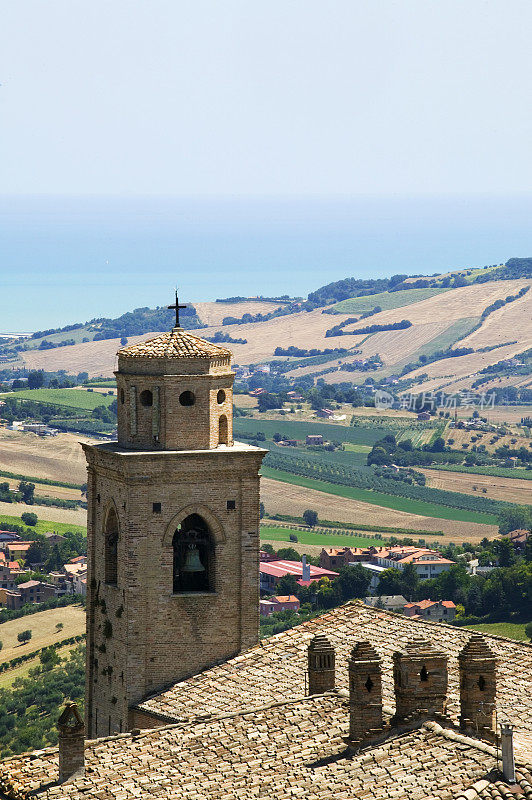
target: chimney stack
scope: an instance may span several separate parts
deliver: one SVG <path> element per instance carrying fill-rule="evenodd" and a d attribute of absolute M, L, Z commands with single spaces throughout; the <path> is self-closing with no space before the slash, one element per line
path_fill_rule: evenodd
<path fill-rule="evenodd" d="M 435 649 L 428 641 L 421 639 L 414 639 L 408 642 L 403 652 L 397 652 L 393 653 L 394 669 L 394 680 L 396 703 L 395 722 L 401 722 L 416 718 L 445 714 L 448 678 L 447 669 L 447 655 Z"/>
<path fill-rule="evenodd" d="M 308 647 L 308 665 L 309 687 L 309 695 L 318 694 L 328 691 L 332 691 L 335 687 L 335 650 L 327 638 L 322 634 L 318 634 L 313 638 Z"/>
<path fill-rule="evenodd" d="M 67 701 L 58 721 L 57 725 L 59 734 L 58 738 L 59 752 L 59 782 L 62 783 L 70 779 L 84 774 L 84 724 L 76 704 L 71 701 Z"/>
<path fill-rule="evenodd" d="M 492 735 L 496 731 L 495 720 L 496 694 L 496 658 L 481 635 L 473 634 L 458 656 L 460 679 L 460 727 L 469 733 Z"/>
<path fill-rule="evenodd" d="M 501 731 L 502 768 L 503 775 L 506 782 L 510 784 L 514 784 L 516 779 L 515 776 L 515 767 L 513 743 L 513 726 L 508 723 L 501 723 L 500 727 Z"/>
<path fill-rule="evenodd" d="M 381 660 L 369 641 L 359 641 L 353 649 L 348 664 L 349 686 L 350 726 L 349 734 L 350 742 L 354 745 L 361 745 L 370 738 L 382 732 L 383 723 L 382 696 Z"/>
<path fill-rule="evenodd" d="M 310 581 L 310 564 L 307 564 L 307 558 L 305 554 L 303 554 L 302 559 L 302 581 Z"/>

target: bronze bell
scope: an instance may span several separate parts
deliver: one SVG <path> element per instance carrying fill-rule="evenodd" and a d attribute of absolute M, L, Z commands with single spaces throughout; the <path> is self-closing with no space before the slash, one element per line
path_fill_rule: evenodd
<path fill-rule="evenodd" d="M 205 568 L 202 564 L 199 556 L 199 552 L 197 546 L 193 544 L 189 544 L 188 547 L 185 563 L 182 569 L 183 572 L 204 572 Z"/>

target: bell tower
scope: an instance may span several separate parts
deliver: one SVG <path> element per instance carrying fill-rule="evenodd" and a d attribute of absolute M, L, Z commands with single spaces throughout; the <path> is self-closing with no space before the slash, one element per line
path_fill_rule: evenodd
<path fill-rule="evenodd" d="M 118 442 L 83 446 L 88 464 L 88 534 L 86 723 L 87 737 L 93 738 L 128 730 L 129 707 L 173 683 L 198 672 L 257 643 L 259 618 L 259 470 L 265 450 L 233 441 L 231 353 L 180 328 L 176 300 L 176 325 L 170 332 L 118 351 Z"/>

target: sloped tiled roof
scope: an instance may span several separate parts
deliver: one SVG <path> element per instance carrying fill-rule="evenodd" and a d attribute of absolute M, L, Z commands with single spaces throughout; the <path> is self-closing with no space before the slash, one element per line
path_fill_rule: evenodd
<path fill-rule="evenodd" d="M 395 651 L 402 650 L 409 640 L 420 636 L 447 653 L 449 660 L 449 710 L 454 719 L 458 720 L 458 654 L 473 634 L 465 628 L 410 618 L 403 615 L 364 605 L 361 601 L 353 601 L 289 630 L 263 640 L 260 644 L 231 659 L 176 684 L 139 705 L 139 709 L 159 715 L 162 720 L 175 721 L 190 719 L 200 715 L 216 714 L 220 708 L 233 712 L 269 702 L 278 702 L 297 695 L 304 689 L 307 664 L 306 648 L 315 634 L 325 634 L 336 649 L 336 682 L 339 687 L 348 687 L 346 662 L 352 649 L 358 639 L 369 640 L 382 658 L 384 702 L 394 704 L 392 657 Z M 516 732 L 525 731 L 532 732 L 532 644 L 486 635 L 485 640 L 498 659 L 498 717 L 516 724 Z"/>
<path fill-rule="evenodd" d="M 172 330 L 148 340 L 121 348 L 118 352 L 118 356 L 122 358 L 206 358 L 231 357 L 231 352 L 225 348 L 202 339 L 181 328 L 173 328 Z"/>
<path fill-rule="evenodd" d="M 408 733 L 392 734 L 382 742 L 352 755 L 345 742 L 349 727 L 349 706 L 347 696 L 347 658 L 359 639 L 382 659 L 385 714 L 393 713 L 391 654 L 415 639 L 423 639 L 449 655 L 451 713 L 457 717 L 457 654 L 473 634 L 458 627 L 417 621 L 353 602 L 264 641 L 261 645 L 185 681 L 140 706 L 165 712 L 175 723 L 138 733 L 122 734 L 86 743 L 86 774 L 58 786 L 58 753 L 55 747 L 0 762 L 0 793 L 11 800 L 200 800 L 256 800 L 329 800 L 333 797 L 362 800 L 510 800 L 529 800 L 532 796 L 532 699 L 531 694 L 532 646 L 486 635 L 487 644 L 498 655 L 498 718 L 515 722 L 516 786 L 509 788 L 497 770 L 497 753 L 492 745 L 459 733 L 455 728 L 428 721 Z M 336 648 L 337 682 L 341 688 L 311 697 L 304 697 L 307 646 L 314 637 L 326 637 Z"/>
<path fill-rule="evenodd" d="M 345 738 L 348 732 L 349 709 L 344 697 L 335 692 L 306 698 L 298 698 L 237 715 L 220 714 L 217 719 L 116 736 L 91 742 L 86 749 L 86 775 L 57 786 L 58 756 L 56 748 L 35 753 L 33 758 L 17 756 L 0 764 L 0 791 L 9 798 L 40 798 L 48 800 L 92 798 L 100 800 L 204 800 L 269 798 L 273 800 L 329 800 L 333 798 L 355 798 L 361 800 L 447 800 L 475 797 L 492 783 L 487 780 L 496 767 L 495 748 L 429 721 L 418 729 L 389 739 L 375 747 L 353 755 L 346 748 Z M 517 769 L 518 780 L 530 781 L 530 767 Z M 510 797 L 521 799 L 527 797 L 523 790 Z M 500 796 L 480 793 L 478 797 Z"/>

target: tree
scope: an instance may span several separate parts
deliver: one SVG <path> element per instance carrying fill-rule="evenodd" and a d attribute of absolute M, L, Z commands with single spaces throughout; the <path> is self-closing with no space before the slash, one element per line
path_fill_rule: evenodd
<path fill-rule="evenodd" d="M 24 644 L 28 642 L 32 637 L 32 631 L 29 629 L 19 633 L 17 636 L 17 640 L 22 644 Z"/>
<path fill-rule="evenodd" d="M 26 525 L 31 526 L 36 526 L 38 519 L 37 514 L 30 512 L 25 512 L 21 514 L 21 519 Z"/>
<path fill-rule="evenodd" d="M 64 625 L 62 622 L 58 622 L 55 627 L 57 628 L 55 629 L 59 632 L 63 629 Z"/>
<path fill-rule="evenodd" d="M 301 559 L 300 555 L 295 549 L 291 547 L 283 548 L 278 550 L 277 554 L 277 558 L 281 560 L 287 560 L 300 561 Z"/>
<path fill-rule="evenodd" d="M 414 565 L 411 563 L 407 563 L 402 571 L 401 580 L 402 589 L 401 593 L 407 596 L 407 598 L 412 599 L 419 583 L 419 577 Z"/>
<path fill-rule="evenodd" d="M 532 513 L 529 507 L 525 506 L 514 506 L 502 510 L 498 517 L 499 525 L 499 533 L 502 535 L 506 534 L 513 530 L 519 529 L 532 530 Z"/>
<path fill-rule="evenodd" d="M 382 572 L 379 579 L 378 589 L 377 591 L 378 595 L 397 595 L 401 594 L 402 590 L 401 576 L 398 569 L 390 568 Z"/>
<path fill-rule="evenodd" d="M 515 561 L 515 554 L 512 542 L 508 539 L 504 539 L 496 542 L 496 550 L 498 557 L 498 562 L 500 567 L 510 567 Z"/>
<path fill-rule="evenodd" d="M 525 634 L 530 640 L 532 643 L 532 622 L 531 622 L 526 625 L 524 630 Z"/>
<path fill-rule="evenodd" d="M 38 535 L 36 539 L 33 541 L 28 549 L 26 556 L 26 560 L 28 564 L 43 564 L 48 558 L 50 554 L 50 547 L 44 536 Z"/>
<path fill-rule="evenodd" d="M 263 502 L 261 501 L 259 505 L 259 515 L 260 519 L 263 519 L 265 515 L 265 506 Z"/>
<path fill-rule="evenodd" d="M 303 519 L 309 527 L 313 527 L 317 524 L 318 520 L 318 513 L 313 510 L 308 509 L 303 512 Z"/>
<path fill-rule="evenodd" d="M 41 388 L 44 384 L 44 375 L 43 371 L 31 371 L 28 376 L 28 388 L 33 389 Z"/>
<path fill-rule="evenodd" d="M 60 658 L 55 648 L 53 647 L 48 647 L 43 649 L 39 657 L 41 662 L 42 668 L 46 671 L 50 670 L 60 662 Z"/>
<path fill-rule="evenodd" d="M 441 437 L 437 437 L 432 444 L 431 450 L 434 452 L 443 452 L 445 448 L 445 442 L 443 438 Z"/>
<path fill-rule="evenodd" d="M 349 566 L 342 567 L 336 580 L 335 585 L 338 589 L 341 601 L 345 601 L 354 598 L 366 597 L 371 578 L 368 570 L 364 569 L 359 563 L 353 567 Z"/>
<path fill-rule="evenodd" d="M 1 640 L 0 642 L 0 651 L 1 651 L 3 647 L 3 643 Z"/>
<path fill-rule="evenodd" d="M 18 490 L 22 495 L 22 502 L 31 505 L 34 503 L 35 484 L 24 481 L 20 481 L 18 488 Z"/>

